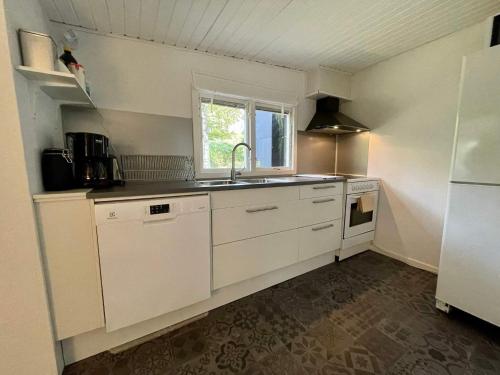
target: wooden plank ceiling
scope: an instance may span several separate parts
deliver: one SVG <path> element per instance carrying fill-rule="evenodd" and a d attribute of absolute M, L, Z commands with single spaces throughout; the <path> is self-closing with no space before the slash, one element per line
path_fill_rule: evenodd
<path fill-rule="evenodd" d="M 306 69 L 319 65 L 327 66 L 350 72 L 356 72 L 376 63 L 481 21 L 493 14 L 500 12 L 500 0 L 41 0 L 47 14 L 52 21 L 85 28 L 105 34 L 109 33 L 152 41 L 173 46 L 293 68 Z"/>

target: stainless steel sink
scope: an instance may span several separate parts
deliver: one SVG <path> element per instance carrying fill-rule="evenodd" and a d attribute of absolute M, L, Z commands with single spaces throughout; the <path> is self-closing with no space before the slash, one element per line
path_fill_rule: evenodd
<path fill-rule="evenodd" d="M 204 186 L 215 186 L 238 185 L 258 184 L 277 183 L 283 183 L 288 182 L 286 178 L 239 178 L 235 181 L 229 180 L 230 179 L 216 180 L 201 180 L 197 183 Z"/>
<path fill-rule="evenodd" d="M 286 182 L 286 180 L 282 180 L 277 178 L 251 178 L 245 179 L 244 178 L 236 180 L 239 181 L 250 184 L 256 184 L 275 183 Z"/>
<path fill-rule="evenodd" d="M 218 186 L 246 184 L 248 183 L 240 180 L 235 181 L 227 180 L 205 180 L 203 181 L 198 181 L 198 184 L 206 186 Z"/>
<path fill-rule="evenodd" d="M 198 184 L 205 186 L 215 186 L 236 185 L 250 185 L 254 184 L 257 185 L 279 183 L 285 183 L 290 181 L 285 177 L 278 178 L 260 177 L 253 178 L 238 178 L 235 182 L 228 179 L 224 180 L 204 180 L 198 181 Z"/>

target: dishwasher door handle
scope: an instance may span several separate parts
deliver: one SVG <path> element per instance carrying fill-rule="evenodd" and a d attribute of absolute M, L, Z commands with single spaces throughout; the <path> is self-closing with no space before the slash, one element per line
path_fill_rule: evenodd
<path fill-rule="evenodd" d="M 175 215 L 173 216 L 167 217 L 159 219 L 157 219 L 143 220 L 143 225 L 157 225 L 172 222 L 176 220 L 177 219 L 177 215 Z"/>
<path fill-rule="evenodd" d="M 268 206 L 259 208 L 249 209 L 246 210 L 247 213 L 253 213 L 266 211 L 275 210 L 279 208 L 280 207 L 273 205 L 275 206 Z"/>

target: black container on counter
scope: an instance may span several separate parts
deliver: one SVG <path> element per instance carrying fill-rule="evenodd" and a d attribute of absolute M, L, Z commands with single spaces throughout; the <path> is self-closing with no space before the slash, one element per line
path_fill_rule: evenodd
<path fill-rule="evenodd" d="M 67 145 L 75 161 L 77 161 L 92 158 L 107 158 L 109 154 L 109 139 L 105 136 L 101 134 L 82 132 L 78 132 L 76 133 L 66 133 L 66 139 Z"/>
<path fill-rule="evenodd" d="M 42 156 L 42 176 L 44 188 L 48 191 L 67 190 L 75 187 L 73 163 L 68 149 L 54 148 L 44 149 Z"/>
<path fill-rule="evenodd" d="M 75 165 L 75 179 L 77 187 L 95 188 L 106 187 L 113 185 L 112 175 L 108 174 L 109 152 L 109 139 L 105 136 L 101 134 L 81 132 L 76 133 L 66 133 L 66 141 Z"/>

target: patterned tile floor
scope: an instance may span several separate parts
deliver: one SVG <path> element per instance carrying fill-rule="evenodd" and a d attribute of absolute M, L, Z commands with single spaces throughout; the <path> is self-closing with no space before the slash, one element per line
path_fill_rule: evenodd
<path fill-rule="evenodd" d="M 163 336 L 115 355 L 103 353 L 69 366 L 64 371 L 64 375 L 93 375 L 232 374 L 281 375 L 285 374 L 358 375 L 380 374 L 401 375 L 410 374 L 427 375 L 440 374 L 487 375 L 500 374 L 500 329 L 456 310 L 448 316 L 434 308 L 435 275 L 371 252 L 366 252 L 341 263 L 328 265 L 212 311 L 208 317 Z"/>

